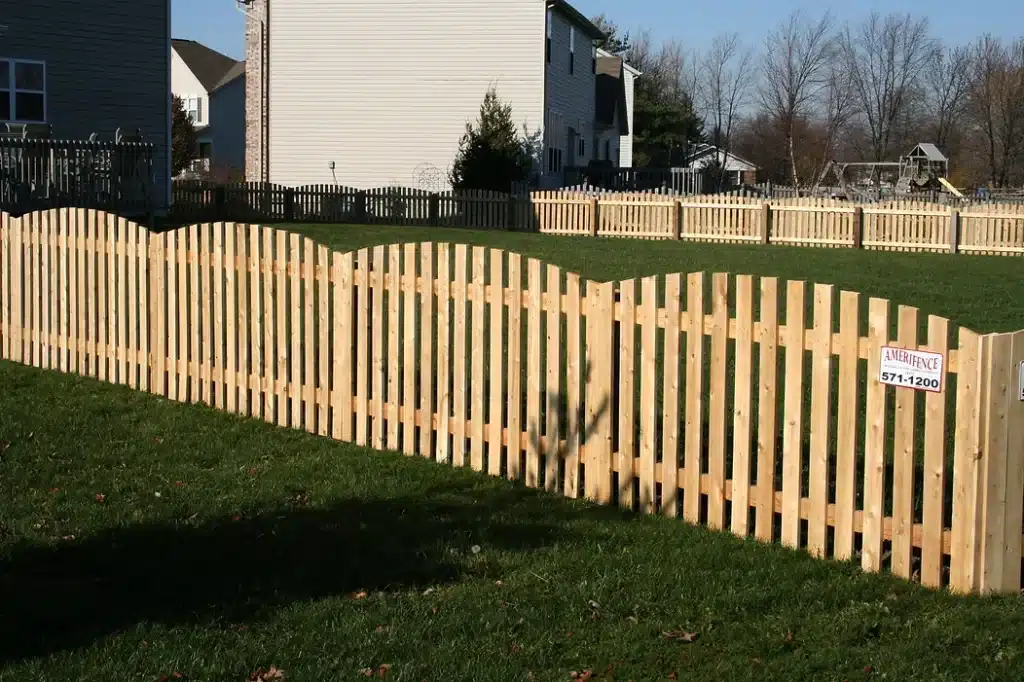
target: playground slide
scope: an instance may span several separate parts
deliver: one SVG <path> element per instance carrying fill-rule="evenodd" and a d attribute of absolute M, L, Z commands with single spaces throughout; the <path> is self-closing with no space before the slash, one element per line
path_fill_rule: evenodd
<path fill-rule="evenodd" d="M 963 198 L 962 193 L 953 186 L 946 178 L 941 177 L 937 179 L 948 191 L 954 195 L 959 198 Z"/>

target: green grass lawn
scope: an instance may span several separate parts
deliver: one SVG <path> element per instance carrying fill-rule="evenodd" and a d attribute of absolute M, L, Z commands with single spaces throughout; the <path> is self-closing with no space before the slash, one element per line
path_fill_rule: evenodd
<path fill-rule="evenodd" d="M 1018 598 L 958 598 L 781 549 L 654 518 L 567 501 L 498 480 L 391 453 L 373 452 L 88 380 L 0 363 L 0 656 L 0 680 L 156 680 L 179 673 L 187 680 L 245 681 L 256 669 L 280 668 L 287 682 L 366 679 L 362 671 L 388 665 L 385 680 L 570 680 L 572 672 L 594 671 L 603 680 L 1010 680 L 1024 676 L 1024 631 Z"/>
<path fill-rule="evenodd" d="M 444 228 L 413 228 L 336 225 L 281 225 L 285 229 L 299 232 L 342 252 L 383 243 L 437 241 L 459 242 L 511 250 L 549 262 L 593 279 L 603 281 L 675 272 L 724 272 L 770 276 L 832 284 L 838 288 L 890 299 L 894 303 L 918 307 L 923 313 L 942 316 L 981 333 L 1024 329 L 1024 278 L 1021 274 L 1021 260 L 1014 257 L 903 253 L 773 246 L 769 247 L 725 244 L 551 236 L 538 234 Z"/>

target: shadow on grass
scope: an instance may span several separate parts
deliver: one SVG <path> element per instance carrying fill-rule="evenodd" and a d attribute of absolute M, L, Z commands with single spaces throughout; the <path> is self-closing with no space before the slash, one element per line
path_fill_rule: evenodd
<path fill-rule="evenodd" d="M 397 591 L 455 582 L 463 578 L 500 577 L 499 568 L 487 559 L 489 551 L 529 551 L 568 539 L 565 523 L 575 517 L 616 516 L 614 510 L 577 507 L 526 489 L 483 490 L 468 484 L 452 484 L 408 498 L 339 500 L 323 508 L 286 508 L 250 518 L 221 517 L 193 525 L 140 525 L 115 529 L 55 546 L 24 544 L 10 548 L 0 566 L 0 662 L 15 661 L 91 644 L 94 640 L 147 622 L 167 625 L 256 620 L 281 607 L 306 600 L 349 595 L 357 591 Z M 472 546 L 480 545 L 486 553 L 473 555 Z"/>

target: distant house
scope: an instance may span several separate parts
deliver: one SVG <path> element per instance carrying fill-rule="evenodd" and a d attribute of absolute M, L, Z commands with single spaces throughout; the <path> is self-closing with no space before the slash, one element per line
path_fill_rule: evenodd
<path fill-rule="evenodd" d="M 706 168 L 717 159 L 724 169 L 728 182 L 733 185 L 750 184 L 757 184 L 758 166 L 730 152 L 725 151 L 713 145 L 707 144 L 698 144 L 688 156 L 685 163 L 685 167 L 696 170 L 701 170 Z"/>
<path fill-rule="evenodd" d="M 623 59 L 599 48 L 596 53 L 597 63 L 595 124 L 597 135 L 594 158 L 604 161 L 611 161 L 614 166 L 627 168 L 632 166 L 634 86 L 635 80 L 642 74 Z"/>
<path fill-rule="evenodd" d="M 1 3 L 0 22 L 5 27 L 0 40 L 0 130 L 45 129 L 51 137 L 66 140 L 86 140 L 93 134 L 100 141 L 113 142 L 118 129 L 154 145 L 153 178 L 152 207 L 158 211 L 165 209 L 170 200 L 170 34 L 170 0 L 28 0 Z"/>
<path fill-rule="evenodd" d="M 173 39 L 172 44 L 171 91 L 181 98 L 196 128 L 199 141 L 198 157 L 189 170 L 193 172 L 208 172 L 212 170 L 241 175 L 245 169 L 245 63 L 231 58 L 192 40 Z"/>
<path fill-rule="evenodd" d="M 564 0 L 455 0 L 413 3 L 408 0 L 378 0 L 360 3 L 329 3 L 322 0 L 294 0 L 270 3 L 265 0 L 247 1 L 247 179 L 291 185 L 334 183 L 361 188 L 396 184 L 434 190 L 448 187 L 447 175 L 467 122 L 475 120 L 487 89 L 493 84 L 500 98 L 512 106 L 514 119 L 536 138 L 535 180 L 542 185 L 560 184 L 565 166 L 584 165 L 595 155 L 596 42 L 605 36 L 596 26 Z"/>

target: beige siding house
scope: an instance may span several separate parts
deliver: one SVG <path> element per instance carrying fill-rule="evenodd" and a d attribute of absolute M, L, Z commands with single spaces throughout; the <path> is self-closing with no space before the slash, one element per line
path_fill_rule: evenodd
<path fill-rule="evenodd" d="M 171 89 L 173 94 L 181 98 L 195 127 L 199 141 L 198 155 L 186 173 L 213 173 L 214 177 L 239 177 L 244 173 L 245 155 L 245 64 L 192 40 L 174 39 L 172 43 L 172 72 Z"/>
<path fill-rule="evenodd" d="M 0 127 L 7 123 L 48 124 L 55 139 L 86 139 L 95 132 L 100 140 L 113 141 L 116 129 L 141 132 L 143 141 L 155 144 L 154 173 L 154 208 L 165 209 L 170 200 L 170 67 L 171 63 L 170 0 L 11 0 L 0 2 L 0 23 L 6 27 L 0 39 Z"/>
<path fill-rule="evenodd" d="M 594 109 L 594 41 L 602 35 L 596 27 L 563 0 L 441 0 L 411 3 L 406 0 L 377 0 L 371 3 L 336 3 L 319 0 L 252 0 L 248 6 L 246 77 L 246 177 L 292 186 L 323 183 L 365 188 L 396 185 L 438 190 L 447 187 L 447 175 L 467 122 L 475 119 L 487 88 L 494 84 L 501 98 L 511 104 L 516 121 L 542 144 L 534 170 L 547 182 L 556 182 L 564 165 L 586 163 L 592 152 Z"/>

